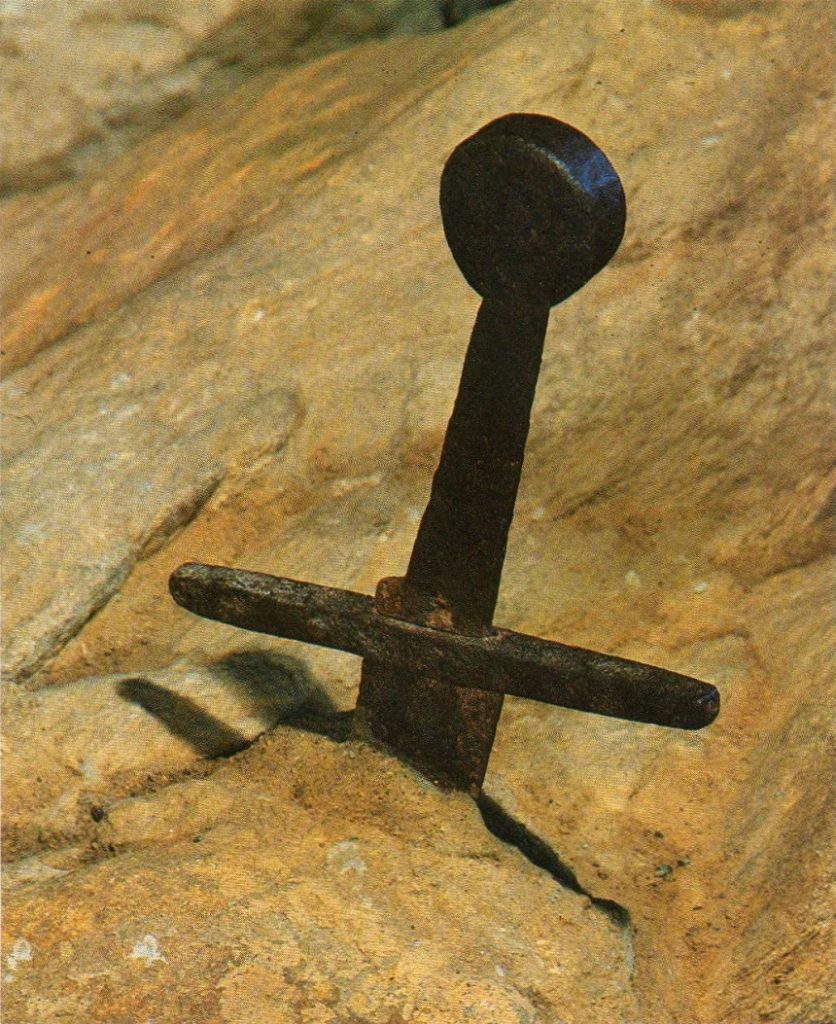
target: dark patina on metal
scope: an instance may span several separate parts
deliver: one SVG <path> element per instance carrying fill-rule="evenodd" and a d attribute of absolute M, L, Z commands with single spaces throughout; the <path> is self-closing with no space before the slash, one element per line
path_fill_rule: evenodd
<path fill-rule="evenodd" d="M 550 309 L 569 296 L 605 266 L 620 244 L 626 220 L 622 185 L 606 157 L 586 136 L 570 126 L 543 115 L 511 114 L 492 122 L 458 146 L 446 163 L 441 182 L 441 209 L 447 242 L 464 276 L 482 298 L 431 493 L 404 577 L 382 579 L 374 597 L 240 570 L 197 564 L 182 565 L 170 578 L 174 600 L 195 613 L 247 629 L 351 652 L 364 658 L 354 734 L 378 743 L 420 768 L 438 784 L 480 793 L 505 693 L 574 709 L 677 728 L 696 729 L 711 723 L 719 711 L 719 695 L 713 686 L 669 671 L 496 628 L 492 624 Z"/>

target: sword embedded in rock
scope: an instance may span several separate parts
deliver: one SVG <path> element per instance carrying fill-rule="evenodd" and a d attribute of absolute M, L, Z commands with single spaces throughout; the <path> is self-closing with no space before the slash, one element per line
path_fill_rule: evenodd
<path fill-rule="evenodd" d="M 715 687 L 665 670 L 491 627 L 518 485 L 550 308 L 567 298 L 606 265 L 622 240 L 626 206 L 619 178 L 603 153 L 582 132 L 545 115 L 509 114 L 492 122 L 455 148 L 441 176 L 441 211 L 447 242 L 466 279 L 482 297 L 432 489 L 405 576 L 381 580 L 375 597 L 233 569 L 194 564 L 184 565 L 171 576 L 171 590 L 177 602 L 196 613 L 249 629 L 360 654 L 364 661 L 353 730 L 414 764 L 438 783 L 479 795 L 505 693 L 584 711 L 681 728 L 702 728 L 717 716 L 720 699 Z"/>

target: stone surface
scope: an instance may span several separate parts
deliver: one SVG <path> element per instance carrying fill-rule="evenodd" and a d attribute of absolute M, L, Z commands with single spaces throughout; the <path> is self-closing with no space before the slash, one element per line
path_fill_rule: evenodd
<path fill-rule="evenodd" d="M 237 654 L 205 667 L 179 662 L 162 672 L 100 677 L 30 692 L 4 691 L 3 780 L 3 851 L 5 860 L 14 860 L 41 843 L 63 846 L 89 837 L 90 809 L 143 786 L 151 776 L 159 781 L 196 769 L 203 759 L 227 756 L 249 745 L 256 737 L 279 722 L 309 713 L 327 717 L 332 707 L 300 662 L 265 651 Z"/>
<path fill-rule="evenodd" d="M 642 1024 L 823 1021 L 836 1017 L 828 985 L 833 833 L 829 649 L 830 363 L 833 211 L 830 166 L 831 4 L 531 4 L 506 6 L 445 35 L 372 44 L 285 73 L 267 72 L 212 110 L 196 110 L 116 164 L 94 187 L 84 182 L 6 204 L 12 229 L 4 243 L 21 268 L 6 305 L 7 384 L 6 673 L 36 693 L 9 696 L 6 729 L 26 749 L 27 704 L 37 696 L 44 735 L 61 734 L 68 681 L 115 672 L 156 679 L 177 661 L 185 673 L 208 673 L 231 656 L 297 658 L 329 707 L 352 707 L 358 670 L 355 660 L 196 621 L 167 601 L 166 577 L 190 557 L 371 591 L 378 577 L 403 571 L 427 494 L 477 303 L 445 249 L 435 197 L 442 163 L 455 144 L 490 118 L 517 108 L 553 113 L 589 133 L 608 152 L 628 191 L 628 232 L 613 265 L 553 314 L 496 622 L 501 625 L 656 663 L 717 682 L 725 701 L 718 722 L 702 734 L 680 734 L 507 701 L 486 786 L 491 796 L 557 854 L 583 890 L 628 912 L 636 964 L 628 984 Z M 59 750 L 54 787 L 40 795 L 22 770 L 6 789 L 14 813 L 21 907 L 30 901 L 49 932 L 42 886 L 83 886 L 92 826 L 79 827 L 90 799 Z M 213 784 L 218 776 L 194 749 L 156 723 L 159 762 Z M 123 837 L 138 820 L 137 850 L 93 872 L 170 871 L 141 837 L 156 811 L 120 818 Z M 212 715 L 242 734 L 247 702 Z M 204 789 L 165 798 L 198 817 Z M 385 994 L 387 961 L 375 952 L 367 968 Z M 369 799 L 380 779 L 372 762 L 356 791 Z M 98 802 L 126 793 L 105 771 Z M 322 104 L 304 125 L 293 112 L 316 97 Z M 19 947 L 14 980 L 36 964 Z M 315 772 L 328 746 L 310 748 Z M 116 875 L 89 882 L 95 894 Z M 462 916 L 449 902 L 439 919 Z M 86 757 L 68 736 L 60 746 Z"/>
<path fill-rule="evenodd" d="M 264 67 L 291 65 L 363 40 L 398 32 L 432 31 L 444 27 L 441 2 L 408 0 L 226 0 L 96 0 L 7 0 L 0 9 L 0 51 L 3 57 L 0 116 L 3 150 L 0 159 L 0 191 L 37 188 L 54 180 L 97 169 L 138 140 L 200 101 L 219 96 Z"/>
<path fill-rule="evenodd" d="M 5 1012 L 20 1022 L 66 1019 L 102 1022 L 152 1019 L 158 1022 L 332 1022 L 358 1019 L 373 1024 L 475 1019 L 510 1024 L 538 1019 L 583 1024 L 589 1020 L 636 1021 L 620 929 L 586 898 L 567 891 L 488 833 L 469 798 L 439 794 L 386 755 L 282 730 L 203 780 L 191 780 L 114 802 L 99 824 L 84 869 L 53 866 L 52 878 L 15 885 L 4 901 L 5 950 L 28 951 L 28 958 L 6 961 Z"/>

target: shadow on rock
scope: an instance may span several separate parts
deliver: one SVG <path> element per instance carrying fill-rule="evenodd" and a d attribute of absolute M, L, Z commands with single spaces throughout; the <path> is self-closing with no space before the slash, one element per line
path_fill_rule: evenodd
<path fill-rule="evenodd" d="M 238 692 L 239 696 L 253 703 L 253 713 L 261 718 L 268 727 L 280 722 L 290 726 L 323 735 L 340 742 L 348 738 L 353 711 L 339 711 L 325 690 L 313 679 L 306 664 L 300 660 L 270 651 L 249 650 L 228 655 L 211 666 L 212 673 Z"/>
<path fill-rule="evenodd" d="M 281 724 L 326 736 L 339 743 L 348 738 L 353 711 L 339 711 L 325 690 L 312 678 L 306 665 L 300 660 L 270 651 L 248 650 L 229 655 L 201 669 L 235 698 L 245 716 L 257 719 L 265 731 Z M 223 757 L 230 756 L 250 745 L 257 736 L 251 731 L 245 734 L 199 704 L 192 697 L 142 677 L 132 677 L 121 682 L 117 689 L 121 698 L 142 708 L 155 718 L 173 735 L 187 742 L 200 755 L 206 757 Z"/>
<path fill-rule="evenodd" d="M 188 742 L 199 755 L 210 757 L 230 756 L 248 746 L 252 741 L 238 731 L 204 710 L 192 700 L 141 677 L 135 677 L 120 682 L 117 693 L 125 700 L 141 707 L 160 721 L 171 734 Z"/>

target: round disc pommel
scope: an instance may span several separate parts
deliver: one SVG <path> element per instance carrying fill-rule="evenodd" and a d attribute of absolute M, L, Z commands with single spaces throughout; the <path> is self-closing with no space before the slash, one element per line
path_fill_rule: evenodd
<path fill-rule="evenodd" d="M 626 209 L 622 184 L 606 156 L 587 136 L 571 126 L 544 115 L 514 113 L 496 119 L 462 142 L 452 153 L 442 173 L 440 200 L 444 231 L 453 256 L 469 284 L 484 298 L 497 298 L 533 305 L 555 305 L 571 295 L 606 265 L 617 249 L 624 232 Z"/>

